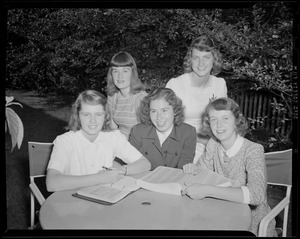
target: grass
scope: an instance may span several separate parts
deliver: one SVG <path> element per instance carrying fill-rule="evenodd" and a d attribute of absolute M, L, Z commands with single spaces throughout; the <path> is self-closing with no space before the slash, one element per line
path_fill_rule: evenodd
<path fill-rule="evenodd" d="M 20 150 L 16 147 L 11 153 L 11 140 L 9 134 L 5 134 L 6 180 L 6 201 L 7 225 L 1 225 L 5 228 L 13 230 L 25 230 L 29 227 L 30 221 L 30 204 L 29 177 L 28 151 L 27 146 L 28 141 L 53 142 L 56 136 L 65 132 L 64 128 L 67 124 L 71 111 L 71 105 L 75 99 L 75 98 L 64 96 L 51 95 L 41 96 L 33 92 L 23 91 L 14 91 L 6 90 L 6 96 L 15 96 L 15 101 L 20 102 L 24 107 L 14 106 L 10 107 L 15 110 L 22 120 L 24 125 L 24 139 Z M 288 232 L 288 236 L 291 236 L 291 213 L 289 213 Z M 290 205 L 290 212 L 292 207 Z"/>

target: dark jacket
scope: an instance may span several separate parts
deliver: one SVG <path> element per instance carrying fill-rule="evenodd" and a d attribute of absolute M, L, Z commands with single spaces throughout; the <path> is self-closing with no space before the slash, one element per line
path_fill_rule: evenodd
<path fill-rule="evenodd" d="M 150 126 L 141 124 L 135 125 L 132 129 L 129 139 L 130 143 L 136 148 L 150 161 L 152 170 L 159 166 L 165 166 L 182 169 L 184 165 L 188 163 L 192 163 L 195 156 L 196 144 L 197 137 L 195 128 L 185 123 L 182 123 L 178 126 L 174 126 L 170 134 L 161 146 L 156 132 L 156 128 L 152 125 Z"/>

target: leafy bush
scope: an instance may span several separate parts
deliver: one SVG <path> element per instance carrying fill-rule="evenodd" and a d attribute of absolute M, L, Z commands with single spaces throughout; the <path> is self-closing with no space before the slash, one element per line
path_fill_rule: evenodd
<path fill-rule="evenodd" d="M 293 16 L 295 5 L 291 2 L 257 2 L 246 8 L 204 9 L 137 9 L 99 9 L 79 8 L 59 9 L 44 8 L 8 9 L 7 20 L 7 56 L 6 79 L 7 87 L 18 89 L 31 89 L 42 93 L 53 92 L 76 94 L 85 89 L 90 88 L 105 92 L 106 76 L 110 59 L 117 51 L 126 50 L 136 59 L 140 77 L 150 88 L 162 86 L 171 78 L 182 74 L 182 63 L 188 47 L 193 39 L 203 33 L 212 37 L 223 55 L 224 61 L 224 70 L 219 75 L 225 78 L 230 94 L 235 94 L 242 89 L 266 89 L 281 96 L 284 103 L 281 107 L 289 112 L 289 120 L 293 118 L 292 106 L 295 107 L 292 96 L 294 89 L 292 84 Z"/>

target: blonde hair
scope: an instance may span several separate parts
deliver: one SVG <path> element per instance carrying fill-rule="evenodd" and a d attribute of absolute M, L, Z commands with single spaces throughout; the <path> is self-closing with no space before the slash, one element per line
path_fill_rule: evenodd
<path fill-rule="evenodd" d="M 102 129 L 102 131 L 108 131 L 110 130 L 109 123 L 110 116 L 106 108 L 107 99 L 104 95 L 97 91 L 93 90 L 87 90 L 82 92 L 81 92 L 72 106 L 72 113 L 70 117 L 68 125 L 66 128 L 68 130 L 77 131 L 81 129 L 81 124 L 79 116 L 79 111 L 81 110 L 82 104 L 83 103 L 91 105 L 102 105 L 105 111 L 105 120 Z"/>
<path fill-rule="evenodd" d="M 216 48 L 213 40 L 210 38 L 204 35 L 203 35 L 193 40 L 193 41 L 190 46 L 184 59 L 183 67 L 185 73 L 193 72 L 192 67 L 192 49 L 196 49 L 200 51 L 211 52 L 213 56 L 213 66 L 211 72 L 212 75 L 216 75 L 221 72 L 222 68 L 222 59 L 221 54 Z"/>

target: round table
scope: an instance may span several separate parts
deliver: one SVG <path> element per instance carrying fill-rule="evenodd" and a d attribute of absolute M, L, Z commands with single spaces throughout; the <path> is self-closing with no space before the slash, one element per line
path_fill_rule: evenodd
<path fill-rule="evenodd" d="M 77 191 L 75 190 L 56 192 L 46 199 L 40 210 L 40 223 L 43 229 L 137 229 L 142 230 L 146 229 L 169 230 L 248 230 L 251 222 L 251 214 L 249 206 L 245 204 L 210 198 L 206 198 L 201 200 L 193 200 L 185 196 L 179 196 L 153 192 L 142 189 L 139 189 L 115 204 L 111 205 L 105 205 L 77 198 L 71 195 Z"/>

